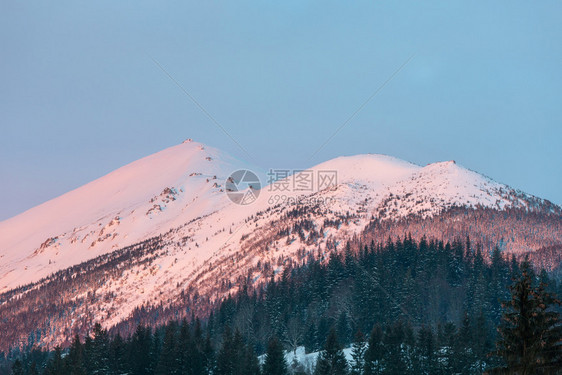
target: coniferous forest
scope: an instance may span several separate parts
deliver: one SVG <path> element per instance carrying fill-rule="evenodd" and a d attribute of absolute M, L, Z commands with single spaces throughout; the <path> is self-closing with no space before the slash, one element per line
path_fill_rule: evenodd
<path fill-rule="evenodd" d="M 561 330 L 559 315 L 560 286 L 544 272 L 535 272 L 528 262 L 503 258 L 499 249 L 485 255 L 467 239 L 450 243 L 422 240 L 418 242 L 406 237 L 400 240 L 354 247 L 348 244 L 327 257 L 312 257 L 297 267 L 287 268 L 257 289 L 242 285 L 238 293 L 227 298 L 207 317 L 171 321 L 160 327 L 139 326 L 130 337 L 122 337 L 117 329 L 105 330 L 98 324 L 86 337 L 68 338 L 72 343 L 68 348 L 15 350 L 2 354 L 0 374 L 139 374 L 212 374 L 223 375 L 246 374 L 480 374 L 484 373 L 529 374 L 557 374 L 562 366 Z M 308 354 L 318 352 L 316 365 L 312 367 L 285 360 L 284 351 L 294 351 L 303 346 Z"/>

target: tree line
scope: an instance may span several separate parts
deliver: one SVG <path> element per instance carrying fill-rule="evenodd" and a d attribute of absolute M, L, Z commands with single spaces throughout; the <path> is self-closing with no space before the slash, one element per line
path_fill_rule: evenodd
<path fill-rule="evenodd" d="M 314 258 L 299 267 L 287 268 L 260 290 L 252 290 L 242 285 L 238 294 L 228 297 L 207 319 L 173 320 L 161 327 L 152 328 L 139 325 L 133 335 L 124 339 L 118 333 L 111 335 L 98 324 L 86 338 L 75 336 L 68 348 L 48 352 L 37 350 L 7 356 L 3 361 L 13 374 L 191 374 L 325 374 L 471 374 L 486 373 L 554 374 L 561 366 L 561 332 L 555 292 L 560 286 L 544 272 L 535 274 L 529 263 L 505 258 L 495 249 L 486 263 L 479 247 L 473 248 L 469 239 L 447 243 L 426 240 L 414 241 L 408 236 L 400 240 L 354 248 L 349 245 L 330 254 L 327 259 Z M 309 369 L 298 363 L 286 363 L 283 351 L 294 351 L 303 345 L 307 352 L 319 352 L 316 366 Z M 346 359 L 342 349 L 350 347 L 351 360 Z"/>

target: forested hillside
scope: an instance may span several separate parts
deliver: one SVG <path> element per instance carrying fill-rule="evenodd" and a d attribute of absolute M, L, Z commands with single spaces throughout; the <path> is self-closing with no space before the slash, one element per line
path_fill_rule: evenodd
<path fill-rule="evenodd" d="M 483 256 L 488 260 L 497 246 L 503 253 L 514 254 L 521 260 L 528 255 L 533 259 L 536 267 L 546 269 L 550 272 L 560 266 L 560 257 L 550 252 L 541 256 L 534 253 L 538 250 L 547 247 L 562 247 L 562 216 L 557 206 L 544 204 L 548 207 L 552 207 L 552 213 L 547 214 L 518 208 L 508 208 L 501 210 L 483 207 L 472 208 L 462 207 L 454 207 L 444 211 L 434 217 L 424 218 L 417 216 L 410 216 L 396 220 L 385 220 L 373 219 L 364 231 L 363 242 L 372 240 L 377 241 L 382 238 L 398 238 L 409 232 L 414 239 L 419 241 L 422 237 L 433 238 L 445 241 L 451 241 L 455 238 L 463 238 L 470 237 L 472 242 L 481 246 Z"/>
<path fill-rule="evenodd" d="M 417 242 L 408 237 L 397 241 L 358 247 L 344 246 L 325 259 L 311 257 L 300 266 L 286 268 L 280 278 L 271 280 L 261 287 L 244 286 L 240 292 L 229 297 L 213 310 L 207 319 L 192 318 L 190 322 L 174 320 L 155 330 L 144 326 L 153 326 L 151 320 L 160 310 L 137 314 L 137 325 L 130 336 L 128 328 L 132 320 L 107 332 L 97 325 L 91 334 L 92 338 L 68 337 L 73 342 L 63 362 L 61 350 L 48 354 L 37 352 L 25 355 L 21 363 L 24 373 L 32 374 L 33 361 L 40 374 L 45 369 L 47 374 L 77 373 L 84 374 L 102 373 L 163 374 L 186 373 L 181 370 L 194 365 L 197 369 L 185 370 L 190 374 L 206 374 L 212 370 L 217 374 L 245 374 L 259 371 L 257 356 L 267 352 L 271 338 L 277 338 L 283 350 L 293 350 L 303 345 L 307 352 L 315 352 L 331 344 L 333 351 L 369 340 L 369 350 L 361 356 L 374 356 L 385 373 L 430 373 L 434 374 L 459 373 L 480 373 L 495 361 L 487 355 L 493 348 L 502 311 L 501 301 L 510 299 L 508 286 L 520 273 L 520 263 L 514 259 L 503 259 L 499 250 L 494 251 L 489 262 L 485 262 L 478 247 L 474 248 L 468 240 L 450 243 L 422 240 Z M 560 287 L 543 272 L 535 278 L 549 283 L 550 289 L 555 290 Z M 16 351 L 8 354 L 4 364 L 4 372 L 20 354 Z M 76 366 L 73 371 L 64 366 Z"/>

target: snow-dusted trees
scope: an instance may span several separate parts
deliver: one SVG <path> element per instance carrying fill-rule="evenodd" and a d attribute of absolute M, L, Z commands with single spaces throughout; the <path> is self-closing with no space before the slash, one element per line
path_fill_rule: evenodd
<path fill-rule="evenodd" d="M 348 372 L 348 364 L 341 347 L 338 341 L 335 329 L 331 329 L 326 341 L 324 348 L 320 353 L 316 365 L 314 375 L 346 375 Z"/>
<path fill-rule="evenodd" d="M 282 351 L 292 351 L 299 346 L 305 346 L 307 353 L 323 350 L 317 371 L 341 371 L 340 348 L 350 348 L 354 331 L 371 332 L 366 338 L 353 340 L 353 360 L 349 364 L 354 374 L 368 375 L 398 373 L 482 373 L 491 367 L 493 359 L 488 356 L 503 309 L 497 299 L 504 295 L 512 276 L 519 280 L 531 271 L 526 264 L 521 267 L 516 259 L 507 262 L 497 250 L 487 261 L 469 241 L 456 241 L 452 244 L 429 240 L 418 242 L 406 236 L 397 241 L 389 240 L 384 244 L 350 245 L 327 258 L 311 259 L 301 265 L 291 264 L 285 267 L 282 275 L 271 279 L 265 284 L 242 284 L 237 293 L 214 303 L 200 297 L 179 301 L 186 304 L 139 308 L 129 322 L 109 332 L 96 325 L 81 344 L 80 336 L 68 335 L 66 352 L 52 351 L 47 367 L 41 360 L 39 370 L 46 368 L 53 374 L 60 373 L 61 364 L 65 374 L 85 375 L 106 373 L 139 375 L 170 374 L 206 375 L 210 373 L 227 375 L 256 373 L 261 370 L 257 356 L 276 349 L 261 361 L 279 363 Z M 532 325 L 549 332 L 550 352 L 555 353 L 556 323 L 547 306 L 551 298 L 546 291 L 557 286 L 546 287 L 550 275 L 542 273 L 538 279 L 544 283 L 532 287 L 529 295 L 536 313 Z M 201 311 L 190 309 L 191 320 L 181 320 L 194 301 L 211 311 L 201 323 L 193 313 Z M 155 329 L 138 326 L 129 332 L 133 321 L 150 322 Z M 25 373 L 30 373 L 31 358 L 24 357 L 21 362 Z M 509 337 L 515 328 L 504 322 L 503 331 Z M 272 350 L 269 340 L 274 336 L 280 338 Z M 0 375 L 4 373 L 0 355 Z"/>
<path fill-rule="evenodd" d="M 288 367 L 284 355 L 284 351 L 283 347 L 279 341 L 276 337 L 272 337 L 268 343 L 267 350 L 265 355 L 265 359 L 262 371 L 262 375 L 288 375 Z"/>
<path fill-rule="evenodd" d="M 562 366 L 562 326 L 558 312 L 552 310 L 553 304 L 561 304 L 553 295 L 546 291 L 546 285 L 541 282 L 538 286 L 529 263 L 523 262 L 521 269 L 521 275 L 511 287 L 511 300 L 505 303 L 505 311 L 502 317 L 502 322 L 498 329 L 500 336 L 498 341 L 496 354 L 503 359 L 503 365 L 494 369 L 494 373 L 503 374 L 553 374 L 558 372 Z"/>

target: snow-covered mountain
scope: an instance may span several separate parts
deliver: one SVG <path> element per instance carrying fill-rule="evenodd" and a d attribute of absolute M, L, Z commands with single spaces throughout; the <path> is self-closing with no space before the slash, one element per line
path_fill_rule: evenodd
<path fill-rule="evenodd" d="M 134 162 L 88 184 L 0 223 L 0 292 L 40 279 L 55 271 L 163 233 L 200 218 L 194 226 L 207 228 L 195 231 L 195 237 L 214 237 L 208 229 L 226 222 L 230 218 L 230 228 L 245 218 L 299 196 L 322 197 L 328 209 L 337 212 L 363 213 L 355 230 L 360 230 L 372 215 L 393 219 L 411 214 L 432 215 L 452 205 L 485 206 L 501 209 L 512 206 L 540 208 L 542 200 L 521 193 L 450 162 L 437 163 L 422 167 L 392 157 L 381 155 L 362 155 L 336 158 L 311 168 L 315 179 L 321 171 L 337 171 L 335 183 L 322 190 L 314 186 L 307 190 L 297 190 L 292 177 L 288 177 L 286 190 L 265 187 L 255 203 L 245 206 L 236 205 L 229 201 L 225 193 L 224 184 L 229 174 L 238 169 L 249 169 L 249 166 L 213 148 L 188 140 L 183 143 Z"/>
<path fill-rule="evenodd" d="M 215 149 L 188 140 L 183 143 L 131 163 L 79 188 L 0 223 L 0 292 L 12 287 L 34 281 L 55 271 L 125 246 L 133 244 L 167 231 L 184 223 L 216 211 L 230 203 L 223 191 L 222 185 L 230 173 L 236 168 L 243 167 L 242 163 Z"/>
<path fill-rule="evenodd" d="M 261 281 L 273 272 L 280 272 L 288 260 L 300 260 L 307 254 L 325 254 L 341 243 L 362 233 L 374 221 L 396 221 L 412 217 L 420 219 L 433 218 L 453 207 L 502 210 L 513 208 L 542 215 L 554 215 L 560 224 L 561 208 L 549 202 L 513 189 L 449 161 L 420 166 L 385 155 L 370 154 L 336 158 L 262 187 L 255 202 L 245 205 L 234 204 L 227 196 L 226 180 L 233 171 L 252 167 L 213 148 L 188 140 L 183 143 L 134 162 L 75 190 L 0 223 L 0 294 L 0 310 L 18 297 L 39 298 L 31 293 L 67 277 L 52 273 L 65 269 L 72 279 L 99 266 L 101 261 L 87 267 L 68 268 L 109 253 L 157 237 L 157 245 L 133 259 L 115 261 L 119 270 L 118 274 L 103 278 L 99 283 L 75 285 L 60 299 L 74 303 L 71 311 L 66 311 L 56 325 L 51 319 L 49 333 L 40 339 L 51 344 L 89 316 L 109 327 L 127 318 L 136 307 L 156 304 L 173 305 L 188 291 L 208 300 L 218 300 L 239 286 L 241 280 Z M 562 230 L 551 230 L 552 243 L 562 243 Z M 13 307 L 11 313 L 15 315 L 25 310 L 20 300 L 20 309 Z M 91 293 L 99 297 L 85 304 Z"/>

